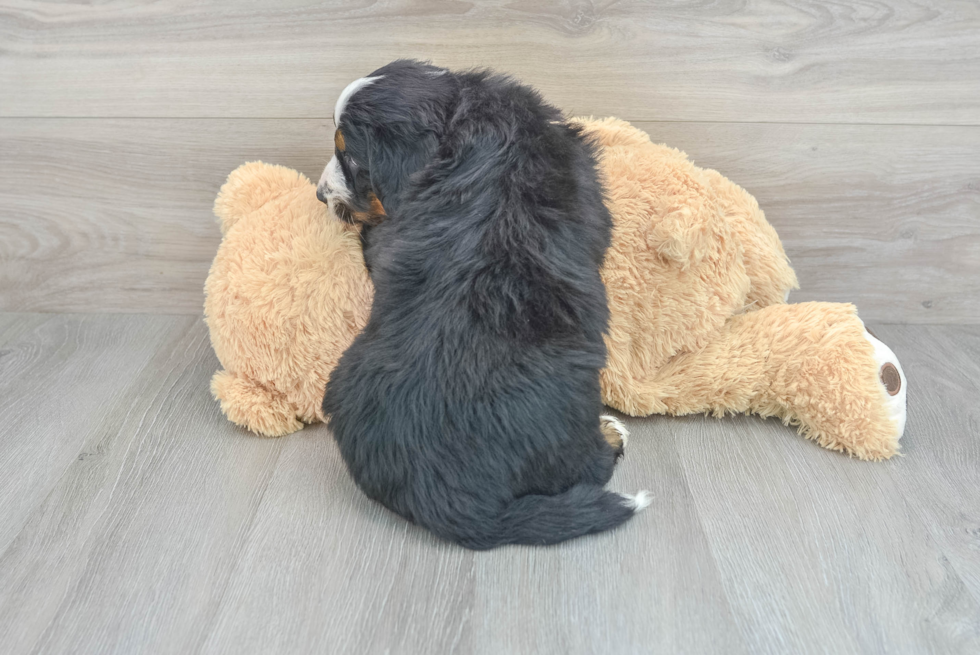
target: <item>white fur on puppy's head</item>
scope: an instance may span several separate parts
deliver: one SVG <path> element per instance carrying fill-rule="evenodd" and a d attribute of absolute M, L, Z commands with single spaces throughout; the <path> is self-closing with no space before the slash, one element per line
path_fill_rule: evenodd
<path fill-rule="evenodd" d="M 333 118 L 335 126 L 339 126 L 344 109 L 351 98 L 357 91 L 383 77 L 384 76 L 376 76 L 372 77 L 364 77 L 356 80 L 347 85 L 338 98 L 335 105 Z"/>

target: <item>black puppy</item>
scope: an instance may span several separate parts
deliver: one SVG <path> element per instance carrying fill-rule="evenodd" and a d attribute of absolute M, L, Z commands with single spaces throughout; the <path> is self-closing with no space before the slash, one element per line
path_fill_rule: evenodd
<path fill-rule="evenodd" d="M 594 148 L 532 89 L 488 72 L 454 73 L 415 61 L 396 61 L 349 85 L 335 106 L 335 152 L 318 186 L 318 194 L 342 219 L 362 225 L 365 259 L 376 289 L 369 323 L 340 360 L 327 385 L 323 408 L 352 477 L 368 496 L 444 538 L 478 550 L 510 543 L 547 544 L 616 527 L 649 502 L 646 491 L 631 497 L 604 490 L 623 445 L 626 430 L 612 417 L 601 417 L 599 371 L 604 365 L 608 310 L 600 271 L 612 226 L 597 177 Z"/>

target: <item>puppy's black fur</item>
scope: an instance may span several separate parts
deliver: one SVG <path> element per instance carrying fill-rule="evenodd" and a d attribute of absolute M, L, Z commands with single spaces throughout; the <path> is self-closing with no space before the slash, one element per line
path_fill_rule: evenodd
<path fill-rule="evenodd" d="M 604 364 L 608 310 L 600 271 L 612 227 L 597 177 L 593 147 L 532 89 L 488 72 L 452 73 L 413 61 L 397 61 L 371 74 L 383 77 L 359 90 L 349 101 L 337 127 L 343 134 L 344 175 L 354 192 L 353 215 L 365 209 L 369 193 L 376 194 L 387 215 L 364 228 L 365 257 L 376 289 L 369 323 L 340 360 L 327 385 L 323 409 L 352 476 L 368 496 L 444 538 L 478 550 L 509 543 L 548 544 L 618 526 L 634 513 L 628 498 L 604 489 L 619 454 L 601 435 L 599 373 Z"/>

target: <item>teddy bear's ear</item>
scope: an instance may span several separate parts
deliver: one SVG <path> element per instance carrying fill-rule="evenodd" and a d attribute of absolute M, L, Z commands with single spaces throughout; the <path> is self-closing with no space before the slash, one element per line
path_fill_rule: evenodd
<path fill-rule="evenodd" d="M 221 188 L 214 203 L 214 212 L 221 224 L 222 234 L 226 233 L 237 220 L 259 208 L 274 198 L 289 190 L 308 185 L 312 193 L 316 193 L 312 184 L 303 174 L 290 168 L 258 162 L 249 162 L 235 169 Z"/>

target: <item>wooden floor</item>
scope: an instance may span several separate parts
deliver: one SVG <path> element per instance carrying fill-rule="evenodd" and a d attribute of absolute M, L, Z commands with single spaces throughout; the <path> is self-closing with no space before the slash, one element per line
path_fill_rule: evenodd
<path fill-rule="evenodd" d="M 611 486 L 624 492 L 646 487 L 654 493 L 654 504 L 619 530 L 548 548 L 508 547 L 479 554 L 448 545 L 369 502 L 350 481 L 329 433 L 320 425 L 276 441 L 254 437 L 226 422 L 207 391 L 216 362 L 200 317 L 155 315 L 0 314 L 0 426 L 0 639 L 4 653 L 644 653 L 980 653 L 980 327 L 874 325 L 875 333 L 901 353 L 910 382 L 910 411 L 902 458 L 869 464 L 820 449 L 777 422 L 745 417 L 720 420 L 701 417 L 628 420 L 633 438 Z"/>
<path fill-rule="evenodd" d="M 980 653 L 980 4 L 971 0 L 719 0 L 708 2 L 609 0 L 250 0 L 0 1 L 0 653 L 596 653 Z M 365 500 L 349 480 L 322 425 L 278 441 L 255 438 L 224 421 L 207 388 L 217 364 L 201 316 L 203 282 L 221 236 L 210 207 L 223 178 L 243 161 L 262 159 L 318 176 L 331 152 L 331 107 L 343 86 L 395 57 L 421 57 L 449 67 L 490 66 L 518 75 L 571 115 L 618 115 L 753 192 L 784 242 L 803 287 L 792 300 L 850 301 L 900 357 L 911 380 L 904 456 L 873 465 L 822 450 L 779 423 L 744 417 L 629 420 L 634 440 L 611 485 L 620 491 L 653 490 L 653 505 L 620 530 L 550 548 L 509 548 L 474 554 L 437 541 Z"/>

